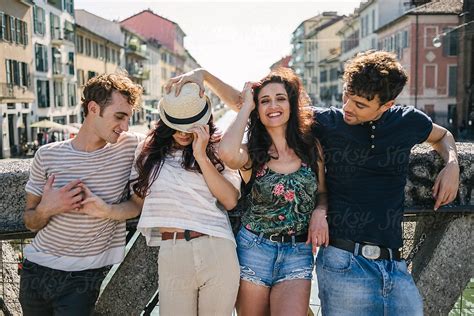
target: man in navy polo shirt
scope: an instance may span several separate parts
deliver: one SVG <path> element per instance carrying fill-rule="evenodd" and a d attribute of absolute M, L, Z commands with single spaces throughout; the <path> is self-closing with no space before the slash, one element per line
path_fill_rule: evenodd
<path fill-rule="evenodd" d="M 394 105 L 395 99 L 406 85 L 407 75 L 394 54 L 380 51 L 370 51 L 358 55 L 346 63 L 343 77 L 344 85 L 343 110 L 333 108 L 315 111 L 316 124 L 313 130 L 315 136 L 319 138 L 325 153 L 327 173 L 326 178 L 329 193 L 328 200 L 329 208 L 327 216 L 330 234 L 329 246 L 320 248 L 317 259 L 317 274 L 322 311 L 324 315 L 423 315 L 422 300 L 404 261 L 400 259 L 399 248 L 403 245 L 401 224 L 403 215 L 404 195 L 410 151 L 415 144 L 428 141 L 447 163 L 436 179 L 432 194 L 436 200 L 434 209 L 451 202 L 456 196 L 459 183 L 459 169 L 454 137 L 444 128 L 432 123 L 430 118 L 414 107 Z"/>
<path fill-rule="evenodd" d="M 323 145 L 326 167 L 326 179 L 329 195 L 329 208 L 326 222 L 322 216 L 313 216 L 311 222 L 312 234 L 317 236 L 318 232 L 329 225 L 330 239 L 329 246 L 320 248 L 317 259 L 317 272 L 320 297 L 323 315 L 423 315 L 422 300 L 404 261 L 400 259 L 399 249 L 402 245 L 402 223 L 404 195 L 410 151 L 415 144 L 428 141 L 447 163 L 436 179 L 433 187 L 434 209 L 451 202 L 456 196 L 459 183 L 459 169 L 454 138 L 446 129 L 435 124 L 422 112 L 414 108 L 394 105 L 407 80 L 407 75 L 394 54 L 378 51 L 370 51 L 357 55 L 345 65 L 343 109 L 315 110 L 315 124 L 313 132 Z M 191 72 L 170 80 L 167 89 L 176 84 L 177 94 L 182 85 L 189 81 L 198 83 L 204 92 L 204 81 L 230 108 L 239 111 L 239 92 L 202 68 Z"/>

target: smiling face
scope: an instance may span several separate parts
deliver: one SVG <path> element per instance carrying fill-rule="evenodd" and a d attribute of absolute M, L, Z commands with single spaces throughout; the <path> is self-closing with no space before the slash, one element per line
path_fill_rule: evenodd
<path fill-rule="evenodd" d="M 394 103 L 393 100 L 381 105 L 378 96 L 376 96 L 371 100 L 356 95 L 352 95 L 345 91 L 343 95 L 343 106 L 344 120 L 347 124 L 351 125 L 355 125 L 360 124 L 366 122 L 374 121 L 380 118 L 384 112 L 388 110 Z"/>
<path fill-rule="evenodd" d="M 180 131 L 177 131 L 172 135 L 175 145 L 178 145 L 174 147 L 182 148 L 185 147 L 189 145 L 193 142 L 193 134 Z"/>
<path fill-rule="evenodd" d="M 105 143 L 116 143 L 121 133 L 128 130 L 129 124 L 129 120 L 132 114 L 132 106 L 127 102 L 127 98 L 117 91 L 113 91 L 110 103 L 101 110 L 99 104 L 93 101 L 90 102 L 89 111 L 87 118 L 91 115 L 90 119 L 93 121 L 93 124 L 96 135 Z"/>
<path fill-rule="evenodd" d="M 283 83 L 269 83 L 260 90 L 258 96 L 258 113 L 260 120 L 265 127 L 270 128 L 287 125 L 290 115 L 290 105 L 288 95 Z"/>

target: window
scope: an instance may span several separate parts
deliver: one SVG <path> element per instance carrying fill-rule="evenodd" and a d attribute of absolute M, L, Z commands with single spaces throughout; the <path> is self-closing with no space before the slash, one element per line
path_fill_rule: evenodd
<path fill-rule="evenodd" d="M 53 47 L 52 50 L 52 64 L 53 74 L 60 74 L 62 73 L 61 64 L 61 52 L 55 47 Z"/>
<path fill-rule="evenodd" d="M 110 49 L 111 48 L 107 47 L 105 49 L 105 57 L 107 62 L 109 62 L 111 58 L 110 57 Z"/>
<path fill-rule="evenodd" d="M 425 104 L 424 107 L 424 112 L 431 118 L 434 123 L 436 119 L 435 106 L 434 104 Z"/>
<path fill-rule="evenodd" d="M 67 87 L 68 89 L 68 106 L 75 106 L 76 104 L 76 85 L 72 83 L 68 83 Z"/>
<path fill-rule="evenodd" d="M 76 48 L 78 53 L 83 54 L 84 52 L 84 40 L 83 36 L 79 35 L 76 38 Z"/>
<path fill-rule="evenodd" d="M 408 48 L 409 46 L 409 41 L 408 32 L 406 29 L 404 32 L 403 30 L 402 39 L 402 48 Z"/>
<path fill-rule="evenodd" d="M 456 56 L 458 55 L 459 47 L 459 35 L 458 30 L 457 30 L 447 33 L 445 37 L 444 35 L 443 42 L 443 54 L 446 56 Z M 443 32 L 447 32 L 449 31 L 448 27 L 447 29 L 443 29 Z"/>
<path fill-rule="evenodd" d="M 99 47 L 99 58 L 100 60 L 104 60 L 105 56 L 105 48 L 103 44 L 100 44 Z"/>
<path fill-rule="evenodd" d="M 12 74 L 12 67 L 11 60 L 6 59 L 5 61 L 6 67 L 6 82 L 9 86 L 10 85 L 13 83 Z"/>
<path fill-rule="evenodd" d="M 68 55 L 68 62 L 67 64 L 68 68 L 68 72 L 70 75 L 74 75 L 74 52 L 69 52 Z"/>
<path fill-rule="evenodd" d="M 45 12 L 43 8 L 36 6 L 34 6 L 33 11 L 33 22 L 34 32 L 39 35 L 44 35 L 45 33 L 46 21 L 45 16 Z"/>
<path fill-rule="evenodd" d="M 91 40 L 87 38 L 85 40 L 85 53 L 87 56 L 91 56 Z"/>
<path fill-rule="evenodd" d="M 44 72 L 48 71 L 48 65 L 47 50 L 46 46 L 36 43 L 35 46 L 35 54 L 36 70 Z"/>
<path fill-rule="evenodd" d="M 73 0 L 64 0 L 63 5 L 63 9 L 70 13 L 72 16 L 74 13 L 74 5 Z"/>
<path fill-rule="evenodd" d="M 69 41 L 74 42 L 74 36 L 75 34 L 74 25 L 68 21 L 64 21 L 64 38 Z"/>
<path fill-rule="evenodd" d="M 99 54 L 98 53 L 98 43 L 94 41 L 92 44 L 92 55 L 94 58 L 98 58 Z"/>
<path fill-rule="evenodd" d="M 29 83 L 30 77 L 29 72 L 28 65 L 27 63 L 21 62 L 21 68 L 20 66 L 21 76 L 21 85 L 25 87 L 29 87 L 30 85 L 30 81 Z"/>
<path fill-rule="evenodd" d="M 7 39 L 5 38 L 6 34 L 6 15 L 2 12 L 0 10 L 0 39 Z"/>
<path fill-rule="evenodd" d="M 51 39 L 61 39 L 60 18 L 52 13 L 50 13 L 50 21 L 51 35 Z"/>
<path fill-rule="evenodd" d="M 23 86 L 28 87 L 29 85 L 29 73 L 28 64 L 20 61 L 5 59 L 6 69 L 6 83 L 9 85 Z"/>
<path fill-rule="evenodd" d="M 15 17 L 16 29 L 16 43 L 19 44 L 17 43 L 23 44 L 23 39 L 24 41 L 22 29 L 23 28 L 23 24 L 21 20 L 16 18 Z"/>
<path fill-rule="evenodd" d="M 97 75 L 97 72 L 92 71 L 88 71 L 88 79 L 86 80 L 89 80 Z"/>
<path fill-rule="evenodd" d="M 451 66 L 448 66 L 448 96 L 453 97 L 457 96 L 457 66 L 455 65 Z"/>
<path fill-rule="evenodd" d="M 37 80 L 37 97 L 38 107 L 42 108 L 49 107 L 50 105 L 49 81 L 45 80 Z"/>
<path fill-rule="evenodd" d="M 10 41 L 12 42 L 16 42 L 16 32 L 15 28 L 16 24 L 15 22 L 15 18 L 11 16 L 9 16 L 10 35 Z"/>
<path fill-rule="evenodd" d="M 428 89 L 434 89 L 436 88 L 436 84 L 437 70 L 436 65 L 425 65 L 425 72 L 424 76 L 425 82 L 425 88 Z"/>
<path fill-rule="evenodd" d="M 69 115 L 69 123 L 77 123 L 77 115 Z"/>
<path fill-rule="evenodd" d="M 338 79 L 338 70 L 337 68 L 333 68 L 331 69 L 330 70 L 330 81 L 334 81 Z"/>
<path fill-rule="evenodd" d="M 54 86 L 54 100 L 55 106 L 60 107 L 61 107 L 64 105 L 63 96 L 63 85 L 62 81 L 54 81 L 53 88 Z"/>
<path fill-rule="evenodd" d="M 373 9 L 372 12 L 372 33 L 376 28 L 376 22 L 375 24 L 376 20 L 375 22 L 376 17 L 375 13 L 375 9 Z"/>
<path fill-rule="evenodd" d="M 327 71 L 325 70 L 321 71 L 320 72 L 320 82 L 327 82 Z"/>
<path fill-rule="evenodd" d="M 426 27 L 425 30 L 425 47 L 428 48 L 434 48 L 433 44 L 433 40 L 437 35 L 437 27 Z"/>

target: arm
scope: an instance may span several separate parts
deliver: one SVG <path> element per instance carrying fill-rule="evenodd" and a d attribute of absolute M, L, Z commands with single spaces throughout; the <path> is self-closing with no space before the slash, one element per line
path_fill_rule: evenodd
<path fill-rule="evenodd" d="M 318 203 L 315 209 L 312 214 L 309 226 L 308 233 L 308 237 L 307 244 L 312 243 L 313 253 L 316 253 L 317 247 L 324 245 L 327 247 L 329 244 L 329 230 L 327 220 L 327 211 L 328 207 L 327 196 L 327 190 L 325 180 L 325 170 L 322 149 L 320 145 L 318 144 L 319 157 L 321 157 L 321 161 L 318 162 Z"/>
<path fill-rule="evenodd" d="M 244 101 L 241 109 L 234 120 L 227 129 L 223 136 L 219 146 L 219 156 L 224 162 L 228 166 L 233 169 L 240 169 L 249 164 L 249 155 L 246 146 L 242 145 L 242 141 L 250 114 L 255 107 L 252 90 L 252 83 L 247 82 L 242 93 Z"/>
<path fill-rule="evenodd" d="M 44 187 L 42 196 L 38 196 L 30 193 L 26 193 L 26 208 L 23 217 L 26 227 L 31 231 L 36 232 L 46 226 L 52 216 L 80 208 L 80 202 L 82 199 L 82 190 L 79 186 L 80 180 L 76 180 L 71 182 L 59 189 L 54 189 L 53 186 L 55 176 L 51 175 L 48 179 Z"/>
<path fill-rule="evenodd" d="M 200 86 L 200 92 L 201 98 L 204 94 L 204 83 L 226 104 L 235 111 L 238 111 L 240 106 L 240 92 L 231 86 L 222 81 L 204 69 L 203 68 L 199 68 L 179 76 L 170 79 L 165 87 L 167 93 L 171 92 L 171 88 L 174 84 L 176 87 L 176 94 L 178 95 L 183 85 L 188 82 L 194 82 Z"/>
<path fill-rule="evenodd" d="M 456 197 L 459 185 L 459 167 L 456 147 L 453 135 L 446 129 L 436 124 L 433 124 L 433 128 L 426 141 L 437 151 L 446 163 L 445 167 L 441 170 L 436 179 L 433 188 L 433 196 L 436 200 L 434 207 L 435 211 L 441 206 L 449 203 L 455 199 Z"/>
<path fill-rule="evenodd" d="M 95 217 L 104 218 L 121 221 L 136 217 L 141 213 L 142 205 L 143 207 L 144 200 L 139 197 L 135 194 L 127 201 L 117 204 L 108 204 L 104 202 L 101 198 L 95 195 L 83 184 L 80 185 L 85 193 L 85 199 L 81 203 L 81 208 L 79 212 L 90 215 Z"/>
<path fill-rule="evenodd" d="M 209 125 L 204 126 L 197 126 L 189 130 L 194 133 L 193 148 L 193 154 L 202 172 L 205 181 L 210 191 L 217 200 L 223 205 L 226 210 L 232 210 L 237 204 L 239 192 L 215 167 L 209 159 L 206 153 L 206 149 L 209 139 Z"/>

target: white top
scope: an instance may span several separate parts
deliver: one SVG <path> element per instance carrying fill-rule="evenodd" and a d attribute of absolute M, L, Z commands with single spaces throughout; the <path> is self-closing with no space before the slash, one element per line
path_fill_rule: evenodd
<path fill-rule="evenodd" d="M 54 188 L 58 189 L 73 180 L 80 179 L 95 194 L 108 203 L 118 203 L 122 198 L 129 179 L 136 149 L 143 136 L 130 133 L 122 133 L 117 143 L 113 144 L 108 143 L 102 148 L 92 152 L 76 151 L 72 145 L 71 140 L 52 143 L 42 146 L 36 153 L 31 166 L 29 180 L 26 186 L 26 191 L 37 196 L 42 196 L 45 183 L 50 175 L 55 174 Z M 124 221 L 97 218 L 84 214 L 72 212 L 67 212 L 51 217 L 47 225 L 39 231 L 31 244 L 25 247 L 24 252 L 25 256 L 28 260 L 47 267 L 65 271 L 77 271 L 98 268 L 117 263 L 123 259 L 126 233 Z"/>
<path fill-rule="evenodd" d="M 185 170 L 181 165 L 182 151 L 178 151 L 166 157 L 157 178 L 151 186 L 149 195 L 145 199 L 140 219 L 136 228 L 145 236 L 148 246 L 159 246 L 161 239 L 158 227 L 171 227 L 191 230 L 217 237 L 225 238 L 235 242 L 227 212 L 212 194 L 209 189 L 201 173 Z M 223 176 L 232 183 L 235 188 L 240 191 L 240 183 L 241 179 L 239 173 L 226 167 L 222 172 Z M 131 179 L 136 178 L 136 172 L 133 168 Z"/>

